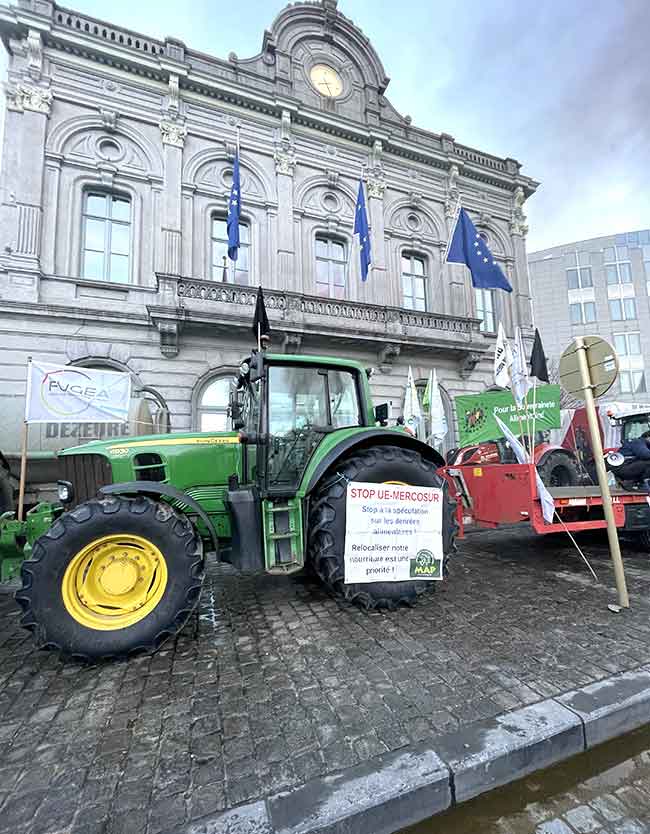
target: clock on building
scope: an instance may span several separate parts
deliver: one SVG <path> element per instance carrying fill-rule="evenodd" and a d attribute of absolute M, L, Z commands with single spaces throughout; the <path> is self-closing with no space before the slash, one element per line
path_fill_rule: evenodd
<path fill-rule="evenodd" d="M 332 98 L 340 96 L 343 90 L 343 83 L 341 78 L 335 70 L 324 64 L 315 64 L 310 71 L 310 78 L 313 85 L 323 96 Z"/>

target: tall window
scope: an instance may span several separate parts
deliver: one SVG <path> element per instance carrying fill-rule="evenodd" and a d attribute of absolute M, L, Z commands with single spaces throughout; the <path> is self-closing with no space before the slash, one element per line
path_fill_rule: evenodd
<path fill-rule="evenodd" d="M 583 302 L 571 303 L 569 307 L 570 318 L 571 324 L 582 324 L 591 323 L 596 321 L 596 307 L 594 301 Z"/>
<path fill-rule="evenodd" d="M 402 290 L 404 307 L 414 310 L 426 311 L 426 267 L 427 263 L 425 257 L 417 254 L 405 252 L 402 256 Z"/>
<path fill-rule="evenodd" d="M 338 239 L 327 236 L 318 235 L 316 239 L 316 289 L 318 295 L 332 298 L 343 299 L 345 295 L 345 277 L 347 264 L 346 247 L 344 243 Z"/>
<path fill-rule="evenodd" d="M 634 297 L 629 298 L 611 299 L 609 300 L 610 312 L 611 318 L 616 321 L 637 319 L 636 306 Z"/>
<path fill-rule="evenodd" d="M 240 243 L 237 260 L 234 262 L 227 258 L 228 248 L 228 241 L 227 222 L 225 216 L 213 216 L 212 220 L 211 239 L 212 281 L 223 281 L 224 277 L 227 282 L 232 283 L 234 274 L 234 283 L 244 285 L 250 285 L 250 228 L 248 224 L 240 221 L 239 228 Z"/>
<path fill-rule="evenodd" d="M 627 284 L 632 284 L 632 276 L 631 265 L 627 246 L 618 245 L 614 247 L 606 247 L 604 250 L 604 261 L 607 285 Z"/>
<path fill-rule="evenodd" d="M 567 280 L 567 285 L 570 290 L 587 288 L 593 286 L 592 273 L 589 263 L 589 252 L 576 252 L 565 254 L 565 263 L 569 266 L 566 270 Z"/>
<path fill-rule="evenodd" d="M 229 431 L 228 411 L 230 388 L 230 377 L 220 377 L 211 380 L 204 387 L 199 398 L 198 411 L 198 425 L 199 431 Z"/>
<path fill-rule="evenodd" d="M 84 194 L 82 240 L 82 259 L 81 274 L 82 278 L 123 283 L 128 283 L 130 278 L 131 221 L 131 203 L 128 197 L 109 193 L 88 191 Z"/>
<path fill-rule="evenodd" d="M 636 393 L 645 392 L 644 366 L 641 345 L 640 332 L 627 332 L 614 335 L 614 345 L 620 362 L 620 373 L 619 377 L 621 393 Z"/>
<path fill-rule="evenodd" d="M 480 331 L 491 333 L 496 332 L 495 317 L 495 290 L 475 289 L 476 313 L 476 317 L 481 319 Z"/>

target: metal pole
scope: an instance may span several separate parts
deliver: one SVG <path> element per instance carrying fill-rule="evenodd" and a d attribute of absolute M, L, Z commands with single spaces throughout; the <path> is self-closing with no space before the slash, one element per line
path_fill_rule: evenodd
<path fill-rule="evenodd" d="M 24 499 L 25 490 L 26 472 L 27 439 L 28 437 L 28 423 L 25 419 L 23 423 L 20 473 L 19 495 L 17 519 L 19 522 L 23 522 Z"/>
<path fill-rule="evenodd" d="M 611 498 L 604 461 L 604 455 L 592 387 L 593 389 L 587 358 L 587 350 L 582 336 L 576 336 L 575 341 L 587 416 L 588 420 L 598 479 L 602 497 L 611 557 L 614 570 L 620 607 L 629 608 L 629 600 L 617 529 L 614 517 Z"/>

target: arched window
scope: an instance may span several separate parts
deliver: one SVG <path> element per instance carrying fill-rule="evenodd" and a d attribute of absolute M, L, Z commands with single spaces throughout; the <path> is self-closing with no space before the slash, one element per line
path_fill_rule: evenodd
<path fill-rule="evenodd" d="M 426 299 L 427 260 L 424 255 L 414 252 L 403 252 L 401 260 L 403 306 L 413 310 L 426 311 Z"/>
<path fill-rule="evenodd" d="M 128 283 L 130 279 L 131 227 L 131 202 L 128 196 L 108 192 L 88 190 L 84 193 L 82 224 L 82 241 L 81 278 L 122 283 Z"/>
<path fill-rule="evenodd" d="M 204 385 L 199 397 L 197 412 L 198 431 L 229 431 L 228 411 L 231 376 L 221 376 L 210 380 Z"/>
<path fill-rule="evenodd" d="M 346 245 L 341 239 L 319 234 L 316 238 L 316 291 L 319 296 L 340 299 L 345 298 L 345 279 L 347 262 Z"/>
<path fill-rule="evenodd" d="M 250 285 L 250 225 L 242 220 L 239 225 L 239 233 L 240 243 L 237 260 L 234 262 L 228 259 L 228 241 L 227 220 L 225 215 L 214 215 L 211 220 L 211 264 L 212 280 L 245 285 Z"/>

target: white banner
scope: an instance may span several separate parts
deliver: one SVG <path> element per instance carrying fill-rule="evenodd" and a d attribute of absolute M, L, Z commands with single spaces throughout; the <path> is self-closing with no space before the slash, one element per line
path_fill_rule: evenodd
<path fill-rule="evenodd" d="M 442 521 L 443 490 L 438 488 L 355 482 L 350 482 L 347 487 L 346 510 L 346 528 L 344 562 L 345 583 L 395 582 L 417 580 L 443 580 L 443 550 Z"/>
<path fill-rule="evenodd" d="M 107 422 L 128 422 L 131 391 L 130 374 L 75 366 L 56 366 L 32 361 L 28 367 L 27 393 L 24 419 L 29 423 L 59 423 L 67 422 L 84 423 Z"/>

